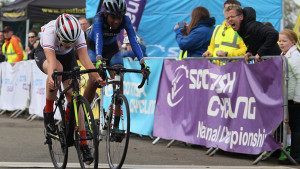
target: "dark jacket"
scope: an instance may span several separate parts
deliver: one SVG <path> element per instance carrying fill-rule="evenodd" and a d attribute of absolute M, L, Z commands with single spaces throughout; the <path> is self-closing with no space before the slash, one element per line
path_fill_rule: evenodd
<path fill-rule="evenodd" d="M 253 8 L 249 7 L 245 7 L 243 10 L 244 18 L 242 22 L 241 23 L 240 29 L 237 31 L 239 35 L 243 38 L 243 40 L 247 47 L 247 52 L 251 52 L 254 56 L 257 54 L 260 56 L 273 55 L 280 55 L 281 51 L 277 43 L 279 35 L 279 34 L 275 29 L 260 22 L 256 21 L 256 12 Z"/>
<path fill-rule="evenodd" d="M 214 17 L 210 17 L 212 18 L 207 18 L 199 21 L 198 25 L 194 26 L 191 31 L 190 34 L 185 37 L 184 36 L 182 30 L 184 29 L 180 28 L 175 28 L 177 42 L 181 50 L 187 50 L 188 54 L 186 55 L 189 57 L 201 57 L 202 55 L 207 49 L 210 43 L 211 37 L 213 33 L 214 29 L 215 19 Z"/>

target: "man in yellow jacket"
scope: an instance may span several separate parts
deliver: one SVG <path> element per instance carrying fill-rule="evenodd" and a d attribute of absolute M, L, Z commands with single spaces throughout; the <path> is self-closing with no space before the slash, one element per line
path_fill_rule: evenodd
<path fill-rule="evenodd" d="M 12 63 L 21 61 L 26 59 L 26 55 L 22 47 L 21 41 L 18 37 L 13 34 L 14 33 L 11 27 L 9 26 L 5 26 L 3 31 L 4 33 L 5 42 L 4 43 L 2 47 L 2 53 L 6 56 L 7 62 Z"/>
<path fill-rule="evenodd" d="M 214 30 L 213 34 L 211 38 L 210 45 L 209 44 L 207 51 L 201 56 L 206 57 L 226 57 L 243 56 L 245 55 L 247 48 L 243 41 L 235 32 L 227 22 L 227 20 L 225 20 L 222 25 L 218 25 Z M 237 5 L 241 6 L 240 2 L 239 2 L 235 0 L 227 0 L 224 4 L 224 11 L 223 12 L 226 19 L 227 19 L 227 13 L 225 10 L 228 6 L 233 5 Z M 225 63 L 217 61 L 216 62 L 217 65 L 225 65 Z"/>

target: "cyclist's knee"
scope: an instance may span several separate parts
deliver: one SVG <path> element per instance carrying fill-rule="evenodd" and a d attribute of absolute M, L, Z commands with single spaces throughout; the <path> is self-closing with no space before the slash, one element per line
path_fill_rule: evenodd
<path fill-rule="evenodd" d="M 98 86 L 97 82 L 96 84 L 96 80 L 93 76 L 89 76 L 89 78 L 87 88 L 91 89 L 90 88 L 92 89 L 90 90 L 96 90 Z"/>

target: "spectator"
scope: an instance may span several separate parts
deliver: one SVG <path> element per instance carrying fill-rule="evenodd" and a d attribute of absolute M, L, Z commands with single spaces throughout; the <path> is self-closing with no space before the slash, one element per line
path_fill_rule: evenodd
<path fill-rule="evenodd" d="M 0 31 L 0 46 L 1 48 L 0 49 L 2 49 L 2 47 L 4 43 L 4 38 L 3 31 Z M 3 55 L 2 50 L 0 50 L 0 62 L 2 62 L 6 60 L 5 55 Z"/>
<path fill-rule="evenodd" d="M 90 26 L 90 24 L 88 20 L 84 17 L 80 17 L 78 20 L 81 26 L 81 28 L 85 34 L 85 38 L 87 36 L 86 33 L 87 30 Z"/>
<path fill-rule="evenodd" d="M 119 47 L 120 53 L 122 55 L 127 51 L 127 47 L 125 43 L 124 45 L 124 40 L 127 36 L 128 37 L 126 30 L 123 30 L 123 44 L 119 41 L 117 42 Z"/>
<path fill-rule="evenodd" d="M 123 44 L 127 45 L 126 46 L 126 53 L 125 51 L 122 55 L 122 57 L 128 57 L 133 59 L 131 60 L 137 60 L 137 57 L 134 53 L 131 46 L 129 41 L 128 36 L 126 36 L 123 41 Z M 146 45 L 144 41 L 143 42 L 142 38 L 137 35 L 136 37 L 137 41 L 139 44 L 142 51 L 144 57 L 147 57 L 146 52 Z"/>
<path fill-rule="evenodd" d="M 290 155 L 294 158 L 296 162 L 300 164 L 300 107 L 300 66 L 299 68 L 300 62 L 300 53 L 296 45 L 298 38 L 296 33 L 288 29 L 284 29 L 286 30 L 281 31 L 279 35 L 279 45 L 282 52 L 281 55 L 283 55 L 287 58 L 289 70 L 288 94 L 288 98 L 289 124 L 291 131 L 291 148 Z M 279 162 L 288 164 L 290 163 L 288 159 Z"/>
<path fill-rule="evenodd" d="M 196 7 L 192 12 L 191 17 L 191 21 L 188 25 L 185 21 L 182 26 L 183 27 L 179 27 L 179 24 L 175 25 L 174 29 L 176 34 L 176 39 L 179 46 L 181 50 L 186 50 L 187 52 L 187 57 L 201 57 L 202 55 L 206 50 L 210 42 L 211 37 L 214 29 L 215 19 L 214 17 L 210 17 L 209 11 L 204 7 L 200 6 L 201 7 Z M 186 31 L 187 36 L 183 36 L 185 31 Z"/>
<path fill-rule="evenodd" d="M 0 45 L 2 49 L 2 45 L 3 45 L 5 40 L 4 39 L 4 32 L 2 31 L 0 31 Z M 1 50 L 1 52 L 2 52 L 2 51 Z"/>
<path fill-rule="evenodd" d="M 226 57 L 243 56 L 245 55 L 247 48 L 242 39 L 236 35 L 235 31 L 232 28 L 229 23 L 225 20 L 222 25 L 218 25 L 215 29 L 213 34 L 211 38 L 210 44 L 207 50 L 202 56 L 205 57 Z M 226 0 L 224 4 L 223 15 L 224 13 L 225 18 L 227 18 L 227 13 L 226 8 L 231 5 L 236 5 L 241 6 L 240 2 L 236 0 Z M 216 61 L 217 65 L 224 65 L 225 63 L 220 62 Z"/>
<path fill-rule="evenodd" d="M 34 30 L 30 30 L 28 34 L 28 38 L 29 44 L 25 49 L 26 54 L 27 52 L 28 60 L 30 60 L 34 59 L 34 54 L 35 50 L 37 47 L 39 43 L 38 37 L 38 33 Z"/>
<path fill-rule="evenodd" d="M 273 25 L 271 24 L 273 23 L 267 22 L 262 22 L 263 24 L 271 27 L 275 29 Z"/>
<path fill-rule="evenodd" d="M 88 34 L 90 30 L 88 29 L 90 26 L 90 24 L 87 18 L 83 17 L 80 17 L 78 20 L 81 26 L 81 30 L 82 29 L 84 33 L 85 39 L 87 38 L 87 34 Z M 76 59 L 79 60 L 78 53 L 74 54 L 76 55 Z"/>
<path fill-rule="evenodd" d="M 5 26 L 3 32 L 4 32 L 4 36 L 5 42 L 2 47 L 2 53 L 6 56 L 7 62 L 11 63 L 18 62 L 24 60 L 26 60 L 26 56 L 25 51 L 24 51 L 22 46 L 21 41 L 17 36 L 12 33 L 14 33 L 12 28 L 9 26 Z"/>
<path fill-rule="evenodd" d="M 231 26 L 242 38 L 247 47 L 247 52 L 246 50 L 245 58 L 246 62 L 249 62 L 249 56 L 255 56 L 255 61 L 258 62 L 261 60 L 261 56 L 270 55 L 280 55 L 281 51 L 277 43 L 278 37 L 279 36 L 277 31 L 269 26 L 265 25 L 260 22 L 256 21 L 256 12 L 253 8 L 249 7 L 245 7 L 244 9 L 237 5 L 231 5 L 226 9 L 227 13 L 228 11 L 226 20 Z"/>

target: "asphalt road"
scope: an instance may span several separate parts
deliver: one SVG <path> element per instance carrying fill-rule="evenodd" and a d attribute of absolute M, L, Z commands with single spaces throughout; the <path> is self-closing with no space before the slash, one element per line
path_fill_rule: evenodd
<path fill-rule="evenodd" d="M 169 148 L 167 148 L 168 140 L 160 140 L 154 145 L 152 144 L 153 140 L 147 136 L 143 136 L 141 137 L 133 134 L 130 138 L 129 148 L 125 162 L 124 168 L 181 168 L 242 168 L 298 168 L 293 166 L 279 166 L 275 157 L 271 157 L 264 161 L 262 161 L 256 165 L 252 165 L 252 162 L 256 159 L 257 155 L 248 155 L 219 151 L 212 157 L 205 155 L 207 148 L 203 147 L 195 147 L 178 142 L 176 142 Z M 52 168 L 52 165 L 47 146 L 43 144 L 44 142 L 44 131 L 42 119 L 36 119 L 30 122 L 23 117 L 19 117 L 16 119 L 9 118 L 8 114 L 0 115 L 0 168 L 31 168 L 35 166 Z M 70 168 L 78 166 L 78 160 L 74 147 L 71 146 L 69 155 L 68 162 Z M 100 168 L 107 168 L 104 142 L 101 142 L 100 155 Z"/>

